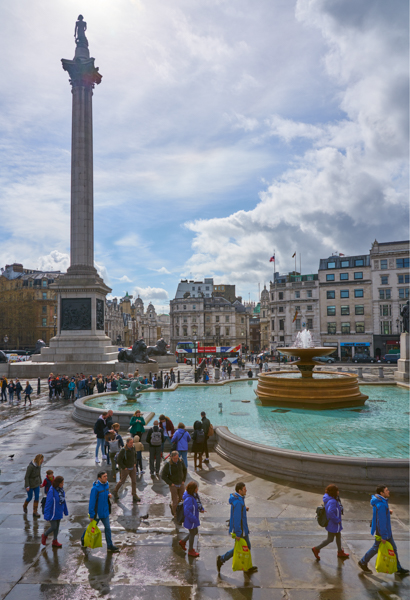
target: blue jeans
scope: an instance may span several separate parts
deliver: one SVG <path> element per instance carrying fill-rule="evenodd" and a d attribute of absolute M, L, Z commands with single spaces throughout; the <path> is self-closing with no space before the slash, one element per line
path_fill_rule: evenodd
<path fill-rule="evenodd" d="M 98 526 L 99 521 L 103 522 L 105 532 L 105 536 L 107 545 L 108 548 L 112 548 L 113 544 L 111 535 L 110 520 L 109 516 L 108 516 L 104 518 L 97 518 L 95 519 Z M 81 539 L 83 541 L 85 536 L 86 530 L 84 530 Z"/>
<path fill-rule="evenodd" d="M 178 451 L 179 457 L 182 458 L 183 461 L 186 467 L 188 468 L 187 459 L 187 452 L 189 451 Z"/>
<path fill-rule="evenodd" d="M 102 456 L 104 456 L 104 450 L 105 440 L 106 439 L 102 438 L 103 439 L 97 438 L 97 443 L 95 453 L 95 457 L 98 458 L 98 451 L 100 447 Z"/>
<path fill-rule="evenodd" d="M 376 539 L 373 545 L 366 553 L 363 557 L 360 562 L 367 565 L 367 564 L 371 558 L 377 554 L 381 541 L 378 541 Z M 390 543 L 392 546 L 397 558 L 397 569 L 400 570 L 401 568 L 397 551 L 397 547 L 394 541 L 393 537 L 390 538 L 386 540 L 386 541 Z"/>
<path fill-rule="evenodd" d="M 34 492 L 34 501 L 37 502 L 39 501 L 40 487 L 41 486 L 38 486 L 34 488 L 30 488 L 28 492 L 27 493 L 27 497 L 26 501 L 29 502 L 32 500 L 33 494 Z"/>
<path fill-rule="evenodd" d="M 234 550 L 233 548 L 227 552 L 223 555 L 221 557 L 222 563 L 224 563 L 229 560 L 233 557 Z M 246 540 L 249 550 L 251 550 L 251 543 L 249 537 L 249 535 L 241 536 Z"/>

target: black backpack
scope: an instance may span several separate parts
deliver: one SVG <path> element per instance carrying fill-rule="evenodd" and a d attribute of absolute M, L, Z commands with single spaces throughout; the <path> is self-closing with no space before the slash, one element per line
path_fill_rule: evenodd
<path fill-rule="evenodd" d="M 205 440 L 205 434 L 203 430 L 204 429 L 198 429 L 196 432 L 196 441 L 198 444 L 202 444 Z"/>
<path fill-rule="evenodd" d="M 322 505 L 316 508 L 316 517 L 318 524 L 322 527 L 326 527 L 328 524 L 328 519 L 326 515 L 325 505 Z"/>
<path fill-rule="evenodd" d="M 184 520 L 184 502 L 179 502 L 176 508 L 175 519 L 175 520 L 177 524 L 182 525 Z"/>

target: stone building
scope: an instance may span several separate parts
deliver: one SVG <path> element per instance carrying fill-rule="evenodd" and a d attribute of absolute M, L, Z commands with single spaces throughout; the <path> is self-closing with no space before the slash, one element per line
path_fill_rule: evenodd
<path fill-rule="evenodd" d="M 113 345 L 122 346 L 122 342 L 124 333 L 124 324 L 122 307 L 116 297 L 111 300 L 106 299 L 105 310 L 105 333 L 110 338 Z"/>
<path fill-rule="evenodd" d="M 270 318 L 270 309 L 269 302 L 270 298 L 269 293 L 265 285 L 261 293 L 260 300 L 260 311 L 259 315 L 260 325 L 260 351 L 271 351 L 271 346 L 270 341 L 271 341 Z"/>
<path fill-rule="evenodd" d="M 381 357 L 389 352 L 399 351 L 400 346 L 401 320 L 400 313 L 409 298 L 409 241 L 403 241 L 379 243 L 375 240 L 370 251 L 371 270 L 373 305 L 372 309 L 374 338 L 374 354 Z"/>
<path fill-rule="evenodd" d="M 339 357 L 346 361 L 352 359 L 356 353 L 365 354 L 372 356 L 374 351 L 373 344 L 372 275 L 369 255 L 347 256 L 332 255 L 328 258 L 321 259 L 319 267 L 320 331 L 323 346 L 333 346 Z"/>
<path fill-rule="evenodd" d="M 275 274 L 274 282 L 270 282 L 269 298 L 268 302 L 270 311 L 269 316 L 270 348 L 273 352 L 278 348 L 292 345 L 298 332 L 306 328 L 311 332 L 315 344 L 320 345 L 319 281 L 317 274 L 302 275 L 297 272 L 292 272 L 287 275 Z M 264 295 L 264 303 L 266 306 L 266 300 Z"/>
<path fill-rule="evenodd" d="M 16 263 L 5 267 L 2 271 L 0 277 L 0 347 L 8 349 L 34 349 L 37 340 L 41 339 L 48 345 L 50 339 L 55 335 L 57 326 L 57 307 L 56 292 L 49 287 L 62 273 L 58 271 L 43 271 L 24 268 L 22 264 Z"/>

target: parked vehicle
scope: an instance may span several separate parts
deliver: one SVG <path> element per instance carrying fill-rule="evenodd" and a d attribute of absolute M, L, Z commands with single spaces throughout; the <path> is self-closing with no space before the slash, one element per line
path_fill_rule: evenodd
<path fill-rule="evenodd" d="M 397 362 L 400 358 L 400 354 L 395 354 L 391 353 L 393 354 L 387 354 L 382 358 L 382 362 L 384 363 L 391 364 L 397 364 Z"/>
<path fill-rule="evenodd" d="M 314 357 L 313 360 L 315 361 L 331 364 L 336 362 L 334 357 L 329 356 L 322 356 L 318 357 Z"/>
<path fill-rule="evenodd" d="M 353 358 L 351 362 L 358 363 L 365 363 L 370 362 L 368 363 L 373 363 L 377 362 L 377 359 L 366 354 L 364 354 L 356 353 Z"/>

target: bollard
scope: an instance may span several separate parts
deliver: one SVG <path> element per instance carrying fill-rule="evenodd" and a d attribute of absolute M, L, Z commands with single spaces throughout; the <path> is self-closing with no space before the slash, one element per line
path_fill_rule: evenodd
<path fill-rule="evenodd" d="M 280 367 L 276 367 L 276 371 L 279 372 L 280 372 L 281 368 Z"/>
<path fill-rule="evenodd" d="M 241 378 L 240 377 L 240 372 L 239 368 L 236 368 L 235 371 L 235 379 Z"/>
<path fill-rule="evenodd" d="M 379 378 L 384 378 L 383 367 L 380 367 L 378 368 L 379 372 Z"/>
<path fill-rule="evenodd" d="M 149 372 L 149 376 L 148 380 L 149 378 L 149 383 L 152 384 L 152 372 Z"/>
<path fill-rule="evenodd" d="M 163 371 L 161 370 L 160 373 L 160 377 L 162 381 L 163 378 Z"/>
<path fill-rule="evenodd" d="M 357 372 L 358 370 L 358 376 L 359 378 L 363 378 L 363 369 L 362 367 L 358 367 Z"/>
<path fill-rule="evenodd" d="M 343 370 L 342 367 L 337 367 L 337 371 L 341 372 Z"/>
<path fill-rule="evenodd" d="M 220 370 L 219 368 L 215 368 L 214 373 L 214 377 L 215 381 L 218 381 L 220 378 Z"/>
<path fill-rule="evenodd" d="M 177 376 L 177 382 L 180 383 L 180 372 L 178 369 Z"/>
<path fill-rule="evenodd" d="M 219 412 L 222 413 L 223 411 L 223 406 L 221 402 L 219 404 L 218 402 Z"/>
<path fill-rule="evenodd" d="M 41 392 L 41 382 L 40 377 L 38 377 L 37 386 L 37 394 L 39 395 Z"/>

